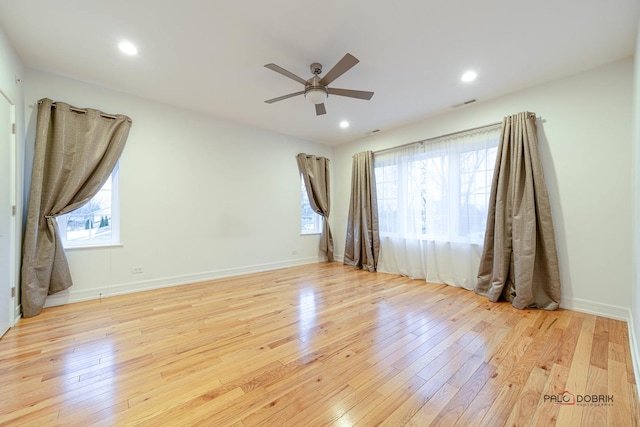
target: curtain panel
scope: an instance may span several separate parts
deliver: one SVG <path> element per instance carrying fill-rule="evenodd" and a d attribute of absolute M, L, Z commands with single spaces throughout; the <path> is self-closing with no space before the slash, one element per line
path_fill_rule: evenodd
<path fill-rule="evenodd" d="M 71 212 L 89 201 L 105 183 L 115 166 L 123 150 L 132 121 L 125 115 L 109 115 L 93 109 L 79 109 L 62 102 L 55 102 L 45 98 L 38 102 L 34 160 L 26 226 L 23 244 L 21 300 L 24 318 L 39 314 L 48 295 L 64 290 L 73 285 L 66 257 L 60 241 L 56 216 Z"/>
<path fill-rule="evenodd" d="M 374 173 L 373 151 L 360 152 L 353 156 L 352 170 L 351 193 L 346 234 L 344 264 L 374 272 L 377 268 L 380 249 L 380 243 L 378 219 L 378 209 L 376 195 L 376 183 Z"/>
<path fill-rule="evenodd" d="M 482 248 L 488 203 L 500 129 L 499 124 L 449 135 L 378 152 L 374 154 L 381 246 L 378 270 L 433 282 L 446 284 L 471 290 L 475 287 Z"/>
<path fill-rule="evenodd" d="M 502 298 L 512 303 L 518 309 L 533 307 L 550 310 L 558 309 L 560 299 L 560 280 L 554 231 L 550 205 L 537 145 L 537 132 L 535 114 L 526 112 L 507 117 L 503 121 L 501 134 L 491 192 L 483 251 L 478 273 L 478 283 L 475 289 L 476 293 L 487 297 L 494 302 Z"/>
<path fill-rule="evenodd" d="M 297 163 L 308 194 L 310 206 L 316 213 L 324 217 L 323 224 L 323 229 L 320 242 L 320 249 L 326 253 L 329 262 L 334 262 L 334 248 L 333 239 L 328 220 L 330 209 L 330 182 L 329 159 L 301 153 L 297 155 Z"/>

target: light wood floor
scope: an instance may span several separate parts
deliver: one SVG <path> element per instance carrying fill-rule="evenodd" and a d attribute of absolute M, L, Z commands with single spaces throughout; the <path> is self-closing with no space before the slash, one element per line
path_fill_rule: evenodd
<path fill-rule="evenodd" d="M 174 426 L 315 426 L 438 425 L 633 426 L 638 418 L 638 401 L 625 322 L 568 311 L 515 310 L 507 303 L 491 303 L 469 291 L 380 273 L 366 273 L 333 262 L 170 288 L 46 309 L 39 317 L 22 320 L 0 340 L 0 424 L 15 426 L 161 425 Z M 571 405 L 560 405 L 544 399 L 568 391 L 574 395 Z M 584 396 L 612 396 L 613 402 L 585 403 Z"/>

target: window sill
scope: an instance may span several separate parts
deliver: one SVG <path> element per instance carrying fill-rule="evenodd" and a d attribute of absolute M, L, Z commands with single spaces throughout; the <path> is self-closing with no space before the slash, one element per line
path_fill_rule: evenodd
<path fill-rule="evenodd" d="M 65 252 L 66 251 L 72 251 L 90 249 L 99 249 L 106 248 L 121 247 L 125 246 L 121 243 L 105 243 L 103 244 L 98 244 L 90 245 L 78 246 L 64 247 Z"/>
<path fill-rule="evenodd" d="M 308 232 L 306 233 L 300 233 L 300 236 L 309 236 L 320 235 L 323 233 L 319 232 Z"/>

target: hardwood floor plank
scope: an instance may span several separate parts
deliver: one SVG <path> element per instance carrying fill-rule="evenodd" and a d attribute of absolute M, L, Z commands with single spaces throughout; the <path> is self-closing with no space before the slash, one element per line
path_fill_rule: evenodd
<path fill-rule="evenodd" d="M 141 427 L 155 427 L 162 424 L 167 425 L 196 425 L 200 423 L 208 423 L 211 415 L 217 412 L 219 408 L 224 407 L 233 401 L 242 397 L 245 393 L 238 387 L 221 394 L 213 393 L 205 393 L 179 405 L 167 409 L 150 417 L 144 418 L 138 418 L 135 423 Z M 145 420 L 141 423 L 137 420 Z M 139 417 L 139 413 L 134 416 Z"/>
<path fill-rule="evenodd" d="M 425 425 L 431 422 L 442 409 L 453 397 L 458 391 L 458 389 L 446 383 L 438 390 L 433 394 L 431 385 L 425 384 L 412 395 L 398 406 L 384 421 L 379 424 L 382 427 L 388 427 L 408 425 L 419 420 Z M 427 406 L 428 402 L 432 404 Z M 433 418 L 429 419 L 432 414 Z"/>
<path fill-rule="evenodd" d="M 355 424 L 355 426 L 364 427 L 375 425 L 379 425 L 385 420 L 398 408 L 421 388 L 426 383 L 423 379 L 414 375 L 406 382 L 401 387 L 395 388 L 393 393 L 387 396 L 378 406 L 374 408 Z"/>
<path fill-rule="evenodd" d="M 545 370 L 534 366 L 526 382 L 523 386 L 516 402 L 507 421 L 507 425 L 526 425 L 531 421 L 535 414 L 535 412 L 538 408 L 538 404 L 541 399 L 542 393 L 548 378 L 549 373 Z"/>
<path fill-rule="evenodd" d="M 456 422 L 455 426 L 463 427 L 480 425 L 483 419 L 487 414 L 495 400 L 497 400 L 500 395 L 502 383 L 503 385 L 502 379 L 498 374 L 494 373 L 488 380 Z"/>
<path fill-rule="evenodd" d="M 554 328 L 546 339 L 545 344 L 538 358 L 535 363 L 535 366 L 546 371 L 551 371 L 552 367 L 557 359 L 559 353 L 562 346 L 562 342 L 563 330 L 556 328 Z"/>
<path fill-rule="evenodd" d="M 626 323 L 572 311 L 517 310 L 505 303 L 492 303 L 468 290 L 382 273 L 368 273 L 335 263 L 321 263 L 149 291 L 48 308 L 35 318 L 23 319 L 0 339 L 0 425 L 128 426 L 132 425 L 303 426 L 440 425 L 476 426 L 521 425 L 548 426 L 635 425 L 640 412 Z M 558 405 L 549 399 L 567 390 L 575 395 L 614 395 L 613 406 Z"/>
<path fill-rule="evenodd" d="M 344 425 L 351 426 L 355 425 L 367 415 L 380 405 L 386 398 L 375 391 L 368 394 L 357 404 L 350 409 L 336 421 L 335 425 Z"/>
<path fill-rule="evenodd" d="M 609 336 L 608 323 L 609 325 L 608 319 L 598 317 L 595 324 L 593 341 L 592 346 L 590 364 L 606 371 L 608 363 Z"/>
<path fill-rule="evenodd" d="M 333 390 L 331 394 L 315 400 L 313 403 L 303 410 L 287 418 L 284 423 L 280 424 L 270 423 L 266 425 L 286 425 L 286 424 L 303 426 L 312 425 L 326 425 L 331 422 L 334 418 L 338 418 L 344 414 L 347 408 L 351 408 L 358 401 L 359 397 L 351 387 L 347 385 L 342 388 Z"/>
<path fill-rule="evenodd" d="M 430 425 L 446 405 L 452 400 L 459 390 L 459 389 L 445 383 L 436 393 L 432 395 L 426 403 L 417 411 L 413 415 L 406 424 L 407 426 L 416 427 L 421 427 Z"/>
<path fill-rule="evenodd" d="M 49 425 L 59 425 L 62 419 L 65 426 L 104 426 L 106 427 L 116 425 L 121 417 L 123 412 L 129 409 L 128 402 L 124 401 L 119 403 L 109 402 L 110 404 L 102 402 L 97 405 L 89 405 L 74 408 L 73 413 L 66 416 L 59 416 L 56 421 Z"/>
<path fill-rule="evenodd" d="M 454 425 L 489 379 L 494 375 L 496 368 L 490 364 L 484 363 L 477 369 L 473 375 L 459 390 L 456 394 L 439 413 L 431 425 L 436 426 L 449 426 Z"/>
<path fill-rule="evenodd" d="M 571 362 L 571 366 L 568 377 L 566 390 L 576 395 L 585 393 L 589 370 L 591 354 L 596 318 L 588 315 L 584 320 L 575 348 L 574 356 Z M 558 415 L 557 424 L 563 426 L 580 426 L 584 408 L 584 406 L 579 405 L 572 406 L 561 406 Z"/>
<path fill-rule="evenodd" d="M 633 425 L 636 426 L 640 425 L 640 405 L 638 405 L 638 395 L 637 384 L 629 382 L 628 387 L 629 391 L 629 395 L 631 399 L 631 420 L 633 421 Z M 626 414 L 622 413 L 620 417 L 626 417 Z"/>
<path fill-rule="evenodd" d="M 381 371 L 377 375 L 374 373 L 365 384 L 364 382 L 359 388 L 350 387 L 353 392 L 345 397 L 342 401 L 337 403 L 329 410 L 324 411 L 312 421 L 312 425 L 330 425 L 342 422 L 346 422 L 345 417 L 350 412 L 358 405 L 366 401 L 368 395 L 367 390 L 371 390 L 376 388 L 390 379 L 395 375 L 395 371 L 392 367 Z M 361 372 L 367 372 L 372 373 L 368 369 Z M 377 392 L 374 396 L 380 396 Z"/>
<path fill-rule="evenodd" d="M 571 319 L 569 326 L 564 330 L 562 338 L 562 343 L 556 362 L 566 367 L 570 366 L 575 352 L 575 348 L 584 323 L 584 319 L 588 316 L 578 312 L 574 312 Z"/>
<path fill-rule="evenodd" d="M 624 388 L 616 387 L 617 384 L 628 384 L 626 368 L 624 361 L 620 361 L 610 357 L 608 362 L 607 379 L 608 381 L 606 394 L 608 395 L 610 390 L 617 390 L 616 394 L 612 396 L 615 404 L 606 406 L 606 413 L 607 419 L 610 425 L 632 425 L 634 421 L 631 408 L 634 403 L 632 396 L 629 393 L 629 388 Z M 611 343 L 610 348 L 616 344 Z"/>
<path fill-rule="evenodd" d="M 51 411 L 35 411 L 27 413 L 19 417 L 10 420 L 0 422 L 0 426 L 13 426 L 40 427 L 50 425 L 55 425 L 58 419 L 58 411 L 53 410 Z"/>
<path fill-rule="evenodd" d="M 624 329 L 627 339 L 624 340 L 625 354 L 626 363 L 627 371 L 627 378 L 630 383 L 637 385 L 633 369 L 633 361 L 631 357 L 631 353 L 630 344 L 628 337 L 628 329 L 626 323 L 621 322 L 622 324 L 622 328 Z"/>
<path fill-rule="evenodd" d="M 588 375 L 584 399 L 584 408 L 582 418 L 582 425 L 609 425 L 607 418 L 607 411 L 608 399 L 607 395 L 608 389 L 607 377 L 609 372 L 594 365 L 590 365 Z"/>
<path fill-rule="evenodd" d="M 528 380 L 532 372 L 534 372 L 534 367 L 536 362 L 540 356 L 546 343 L 543 336 L 531 338 L 532 342 L 526 346 L 526 350 L 512 366 L 511 370 L 507 376 L 507 381 L 522 388 Z M 499 371 L 502 367 L 501 365 L 498 369 Z"/>
<path fill-rule="evenodd" d="M 538 401 L 537 409 L 531 420 L 531 426 L 541 427 L 552 426 L 556 425 L 558 413 L 561 406 L 551 400 L 551 396 L 558 396 L 567 390 L 566 384 L 569 374 L 569 368 L 562 365 L 554 363 L 550 369 L 547 381 L 543 389 L 542 394 L 543 398 Z M 546 400 L 543 396 L 548 396 Z"/>
<path fill-rule="evenodd" d="M 502 426 L 507 424 L 506 422 L 515 404 L 520 393 L 520 389 L 519 387 L 505 381 L 502 384 L 500 391 L 480 422 L 476 425 L 486 427 Z"/>

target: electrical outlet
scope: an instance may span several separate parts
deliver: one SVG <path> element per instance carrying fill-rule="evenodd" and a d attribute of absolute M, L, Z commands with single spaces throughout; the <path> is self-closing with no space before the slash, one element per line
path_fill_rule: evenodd
<path fill-rule="evenodd" d="M 294 249 L 294 250 L 291 251 L 292 256 L 293 255 L 295 255 L 299 252 L 298 251 Z"/>
<path fill-rule="evenodd" d="M 131 273 L 134 274 L 138 274 L 143 273 L 144 270 L 142 266 L 133 266 L 131 269 Z"/>

